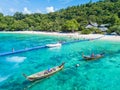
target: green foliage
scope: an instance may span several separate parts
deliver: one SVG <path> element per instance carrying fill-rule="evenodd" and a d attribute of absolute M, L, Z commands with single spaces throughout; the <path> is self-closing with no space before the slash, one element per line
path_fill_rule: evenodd
<path fill-rule="evenodd" d="M 12 27 L 13 32 L 14 30 L 18 31 L 27 30 L 28 28 L 28 24 L 24 23 L 26 22 L 20 21 L 14 21 L 14 22 L 11 27 Z"/>
<path fill-rule="evenodd" d="M 117 15 L 113 15 L 113 17 L 112 15 L 110 19 L 111 25 L 111 26 L 116 25 L 120 25 L 120 19 Z"/>
<path fill-rule="evenodd" d="M 3 17 L 3 15 L 4 14 L 0 13 L 0 17 Z"/>
<path fill-rule="evenodd" d="M 88 29 L 85 29 L 81 31 L 81 34 L 90 34 L 92 32 Z"/>
<path fill-rule="evenodd" d="M 74 19 L 70 20 L 67 20 L 63 26 L 62 29 L 68 32 L 72 32 L 77 31 L 79 26 L 78 22 Z"/>
<path fill-rule="evenodd" d="M 0 31 L 2 31 L 6 29 L 7 27 L 7 25 L 3 23 L 0 23 Z"/>
<path fill-rule="evenodd" d="M 116 32 L 119 36 L 120 34 L 120 25 L 114 25 L 116 26 L 112 26 L 108 31 L 109 34 L 114 33 L 112 32 Z"/>
<path fill-rule="evenodd" d="M 20 12 L 16 12 L 13 16 L 4 16 L 1 12 L 0 15 L 0 29 L 1 31 L 6 30 L 14 31 L 15 30 L 23 30 L 48 31 L 55 31 L 59 32 L 62 31 L 71 32 L 80 31 L 85 34 L 92 33 L 102 33 L 100 30 L 96 29 L 87 29 L 86 31 L 85 27 L 90 23 L 88 22 L 94 22 L 100 24 L 98 25 L 105 24 L 109 24 L 108 28 L 110 28 L 110 30 L 108 30 L 108 34 L 110 31 L 110 33 L 114 31 L 115 32 L 119 34 L 119 28 L 116 27 L 116 25 L 119 26 L 120 24 L 120 0 L 99 0 L 99 2 L 93 3 L 92 4 L 92 0 L 89 0 L 90 2 L 86 4 L 75 6 L 69 7 L 65 9 L 62 9 L 58 11 L 52 13 L 44 14 L 37 13 L 31 14 L 24 14 Z M 115 31 L 114 28 L 117 28 Z"/>
<path fill-rule="evenodd" d="M 92 33 L 97 34 L 102 34 L 104 33 L 100 30 L 95 28 L 92 28 Z"/>
<path fill-rule="evenodd" d="M 25 15 L 20 12 L 16 12 L 13 16 L 16 20 L 20 20 L 25 18 Z"/>

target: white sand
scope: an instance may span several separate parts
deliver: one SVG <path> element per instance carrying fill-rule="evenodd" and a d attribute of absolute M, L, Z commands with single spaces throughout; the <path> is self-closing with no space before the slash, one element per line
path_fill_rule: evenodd
<path fill-rule="evenodd" d="M 92 39 L 101 37 L 100 40 L 105 40 L 116 41 L 120 41 L 120 36 L 107 35 L 97 34 L 90 34 L 86 35 L 75 33 L 65 33 L 51 32 L 44 32 L 30 31 L 17 31 L 11 32 L 7 31 L 9 32 L 0 32 L 1 33 L 13 33 L 26 34 L 39 34 L 48 35 L 61 36 L 65 36 L 75 38 L 79 38 Z"/>

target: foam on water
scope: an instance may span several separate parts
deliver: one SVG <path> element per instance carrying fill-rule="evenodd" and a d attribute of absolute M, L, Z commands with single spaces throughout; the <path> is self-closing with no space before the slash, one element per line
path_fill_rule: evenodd
<path fill-rule="evenodd" d="M 0 83 L 6 80 L 9 76 L 3 76 L 5 77 L 0 76 Z"/>
<path fill-rule="evenodd" d="M 7 57 L 7 61 L 11 62 L 15 62 L 19 63 L 23 62 L 26 58 L 26 57 L 14 56 L 12 57 Z"/>

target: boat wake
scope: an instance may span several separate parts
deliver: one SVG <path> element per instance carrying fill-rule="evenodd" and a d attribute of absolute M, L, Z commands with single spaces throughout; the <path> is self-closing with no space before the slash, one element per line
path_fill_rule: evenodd
<path fill-rule="evenodd" d="M 25 57 L 14 56 L 12 57 L 7 57 L 7 61 L 11 62 L 15 62 L 20 63 L 22 62 L 27 58 Z"/>
<path fill-rule="evenodd" d="M 51 47 L 53 48 L 49 48 L 49 50 L 58 50 L 62 48 L 60 47 Z"/>

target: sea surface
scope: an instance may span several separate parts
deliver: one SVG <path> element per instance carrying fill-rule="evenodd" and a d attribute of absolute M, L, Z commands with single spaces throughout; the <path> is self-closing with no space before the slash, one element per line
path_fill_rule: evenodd
<path fill-rule="evenodd" d="M 9 55 L 5 56 L 0 56 L 0 90 L 120 90 L 120 42 L 111 41 L 97 40 L 93 40 L 91 41 L 86 41 L 62 45 L 62 47 L 56 48 L 44 48 L 36 50 Z M 69 42 L 74 40 L 75 39 L 71 38 L 55 36 L 40 35 L 34 34 L 36 35 L 28 34 L 7 34 L 0 33 L 0 53 L 2 53 L 12 51 L 12 47 L 14 50 L 18 50 L 26 48 L 36 47 L 37 46 L 42 46 L 51 43 L 55 43 L 59 41 Z M 61 64 L 63 62 L 65 62 L 65 66 L 63 70 L 47 78 L 34 82 L 30 82 L 21 74 L 25 73 L 26 75 L 30 75 L 37 72 L 48 69 Z M 96 54 L 103 53 L 104 51 L 105 55 L 104 57 L 97 60 L 89 61 L 82 59 L 82 53 L 86 54 L 84 55 L 89 55 L 94 52 Z M 76 67 L 76 63 L 77 64 L 81 65 L 78 67 Z"/>

